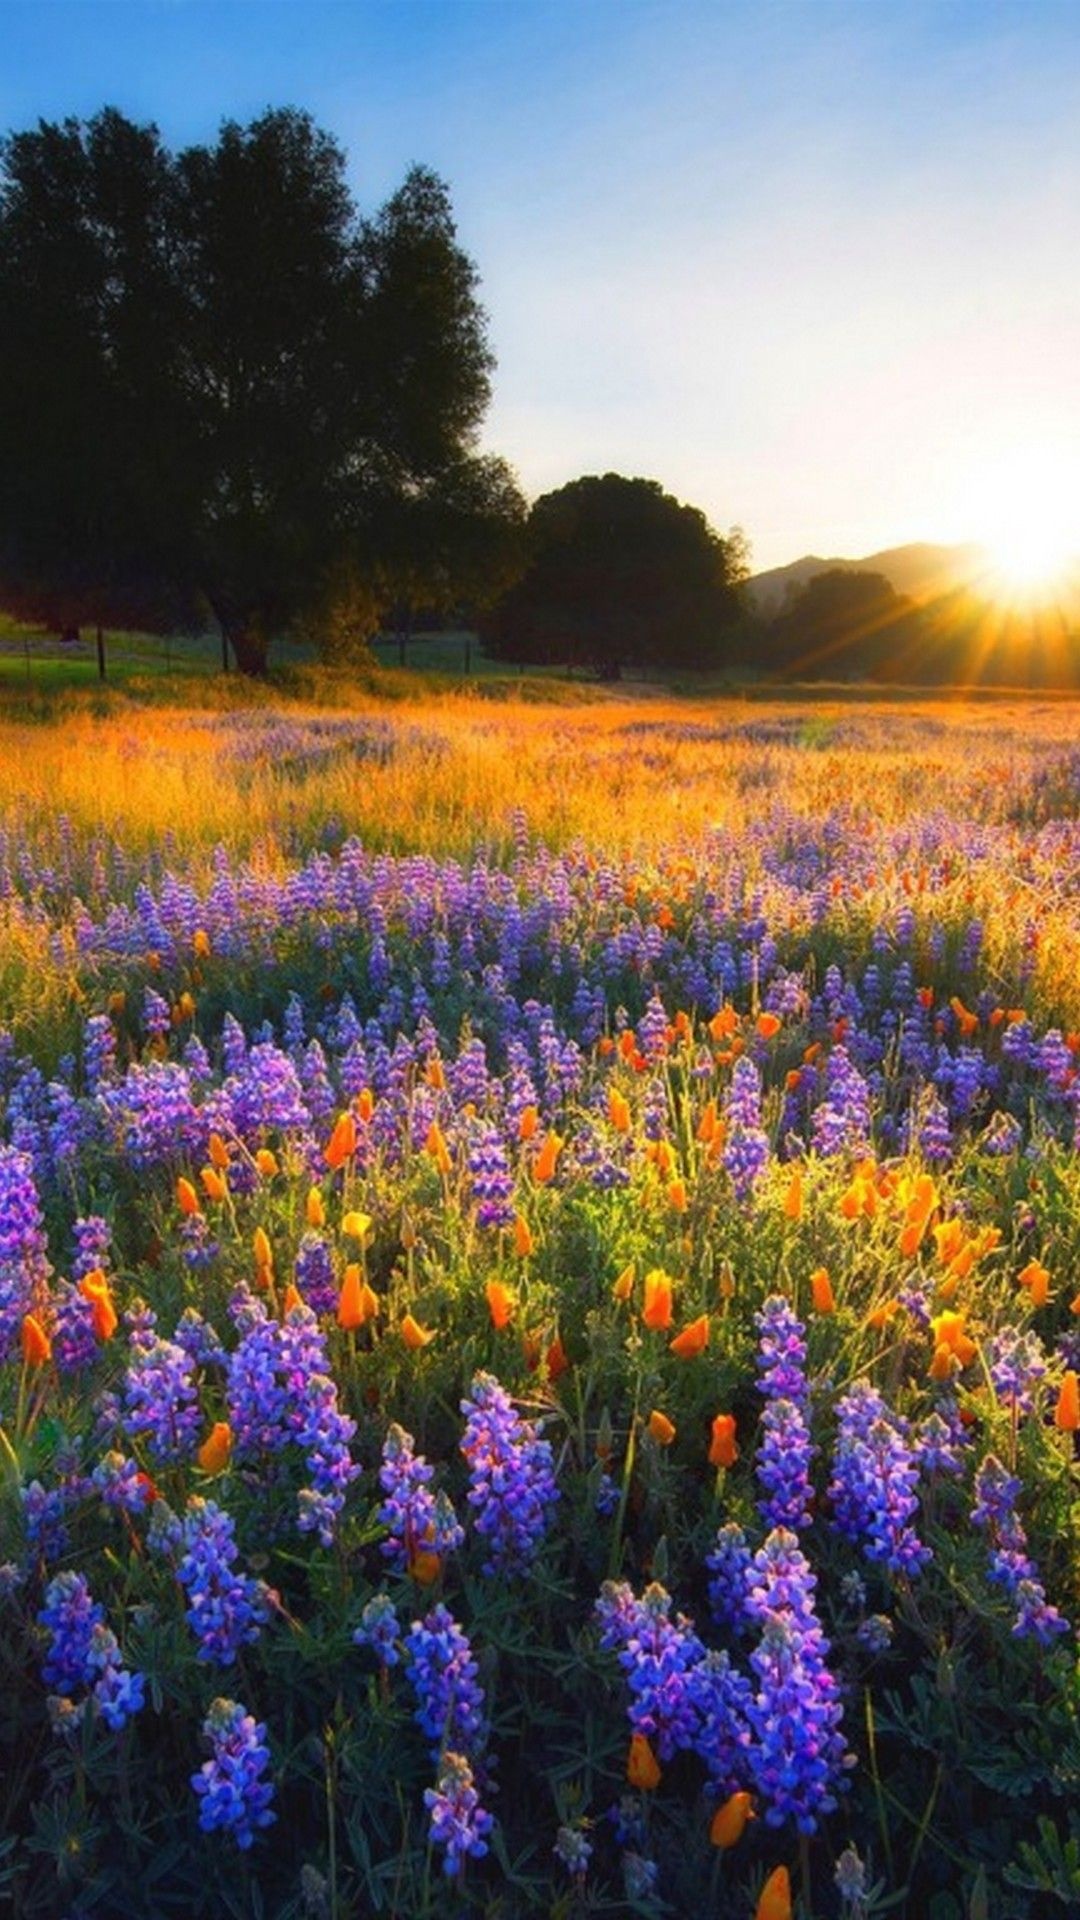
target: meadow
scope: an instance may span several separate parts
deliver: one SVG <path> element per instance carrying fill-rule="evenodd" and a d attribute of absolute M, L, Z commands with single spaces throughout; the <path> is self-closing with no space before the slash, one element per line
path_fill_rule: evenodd
<path fill-rule="evenodd" d="M 1080 760 L 1072 702 L 836 695 L 687 698 L 498 676 L 468 689 L 376 669 L 359 682 L 300 665 L 264 688 L 130 668 L 120 688 L 0 685 L 0 1894 L 17 1916 L 405 1917 L 705 1913 L 738 1920 L 1019 1920 L 1080 1910 L 1080 1564 L 1074 1434 L 1080 1425 Z"/>

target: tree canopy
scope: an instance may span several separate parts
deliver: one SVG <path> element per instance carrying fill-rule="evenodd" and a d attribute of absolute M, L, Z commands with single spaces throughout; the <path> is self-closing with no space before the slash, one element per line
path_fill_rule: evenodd
<path fill-rule="evenodd" d="M 510 660 L 586 665 L 605 677 L 617 677 L 627 664 L 706 667 L 722 660 L 725 633 L 740 616 L 739 588 L 746 574 L 746 546 L 741 534 L 718 535 L 698 509 L 681 504 L 655 481 L 610 474 L 580 478 L 536 500 L 528 520 L 526 571 L 492 609 L 482 628 L 488 651 Z"/>
<path fill-rule="evenodd" d="M 523 516 L 510 476 L 493 492 L 492 464 L 474 454 L 475 437 L 489 399 L 492 363 L 474 265 L 458 244 L 447 186 L 430 170 L 416 166 L 380 211 L 366 219 L 353 203 L 340 146 L 298 109 L 271 110 L 247 126 L 226 122 L 215 143 L 169 154 L 157 133 L 108 108 L 88 122 L 69 120 L 9 136 L 0 153 L 0 592 L 16 610 L 45 619 L 134 618 L 149 627 L 173 624 L 201 602 L 213 609 L 245 670 L 264 667 L 269 636 L 334 593 L 336 582 L 378 574 L 378 541 L 390 524 L 441 525 L 443 575 L 456 563 L 447 545 L 469 499 L 487 501 L 480 519 Z M 462 571 L 473 592 L 482 537 L 471 526 Z"/>

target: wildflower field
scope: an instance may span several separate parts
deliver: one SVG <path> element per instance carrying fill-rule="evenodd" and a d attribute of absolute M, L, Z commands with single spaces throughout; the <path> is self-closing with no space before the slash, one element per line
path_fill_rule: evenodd
<path fill-rule="evenodd" d="M 394 683 L 324 698 L 128 694 L 0 707 L 0 1911 L 57 1920 L 170 1917 L 718 1915 L 724 1920 L 1010 1920 L 1080 1911 L 1080 1569 L 1075 1434 L 1080 1424 L 1080 759 L 1071 704 L 633 699 L 402 697 Z"/>

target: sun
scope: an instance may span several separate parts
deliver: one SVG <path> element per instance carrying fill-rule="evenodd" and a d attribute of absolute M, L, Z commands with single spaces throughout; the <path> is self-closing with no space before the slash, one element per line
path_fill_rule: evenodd
<path fill-rule="evenodd" d="M 1012 454 L 984 469 L 973 486 L 969 512 L 986 557 L 985 585 L 994 597 L 1008 601 L 1033 603 L 1055 600 L 1075 577 L 1080 559 L 1080 453 L 1031 449 Z"/>

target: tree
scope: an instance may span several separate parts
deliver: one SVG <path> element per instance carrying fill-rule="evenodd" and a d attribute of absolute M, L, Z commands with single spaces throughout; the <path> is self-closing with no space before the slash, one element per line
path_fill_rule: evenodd
<path fill-rule="evenodd" d="M 698 510 L 681 504 L 653 481 L 610 474 L 581 478 L 536 500 L 527 529 L 528 564 L 520 580 L 501 598 L 481 627 L 486 647 L 501 659 L 586 665 L 605 678 L 617 678 L 626 664 L 696 667 L 714 665 L 721 659 L 725 633 L 740 615 L 739 587 L 746 574 L 746 544 L 738 533 L 723 539 Z"/>
<path fill-rule="evenodd" d="M 270 110 L 246 127 L 227 121 L 216 143 L 169 156 L 154 128 L 136 128 L 114 111 L 14 136 L 4 144 L 0 212 L 0 421 L 0 574 L 6 597 L 42 606 L 58 581 L 84 614 L 103 608 L 114 618 L 137 599 L 153 625 L 200 598 L 213 609 L 243 670 L 262 671 L 270 638 L 374 563 L 373 534 L 389 503 L 423 497 L 468 456 L 489 396 L 490 357 L 472 262 L 457 245 L 447 189 L 432 172 L 416 167 L 383 210 L 366 221 L 352 203 L 341 148 L 297 109 Z M 28 475 L 9 477 L 24 457 Z"/>
<path fill-rule="evenodd" d="M 917 611 L 913 601 L 897 593 L 885 575 L 867 570 L 831 568 L 814 575 L 795 591 L 786 607 L 772 624 L 767 650 L 770 664 L 780 671 L 799 677 L 868 675 L 888 679 L 896 661 L 908 648 Z"/>

